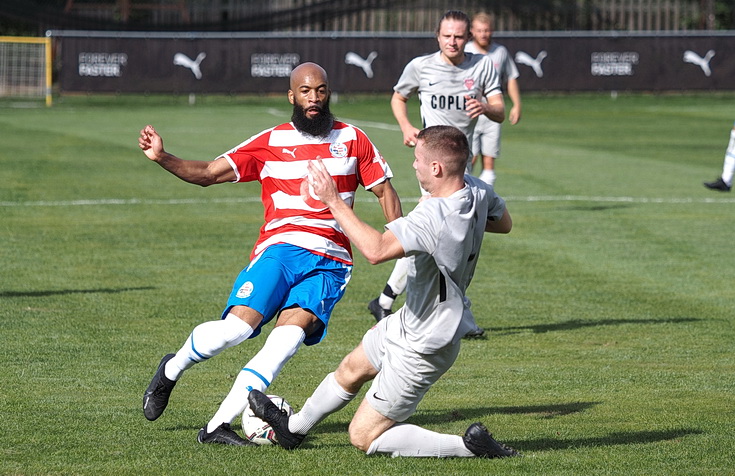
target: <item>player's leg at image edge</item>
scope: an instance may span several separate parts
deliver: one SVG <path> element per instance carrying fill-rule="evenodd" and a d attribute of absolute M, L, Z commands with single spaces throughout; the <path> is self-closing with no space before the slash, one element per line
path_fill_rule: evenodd
<path fill-rule="evenodd" d="M 733 176 L 735 173 L 735 127 L 731 132 L 730 141 L 728 145 L 723 165 L 723 171 L 721 176 L 717 179 L 711 182 L 704 182 L 703 185 L 709 189 L 718 191 L 727 192 L 731 191 Z"/>

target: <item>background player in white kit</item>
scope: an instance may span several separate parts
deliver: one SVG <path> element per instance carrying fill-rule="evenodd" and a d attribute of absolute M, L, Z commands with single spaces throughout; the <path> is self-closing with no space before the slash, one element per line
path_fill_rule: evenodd
<path fill-rule="evenodd" d="M 507 49 L 492 40 L 494 28 L 494 17 L 485 13 L 478 13 L 473 16 L 471 27 L 472 40 L 467 44 L 465 51 L 478 54 L 484 54 L 489 57 L 500 77 L 501 84 L 506 85 L 506 91 L 511 100 L 512 104 L 508 117 L 509 122 L 513 125 L 517 124 L 521 118 L 521 101 L 520 90 L 518 82 L 519 72 Z M 478 120 L 471 145 L 473 162 L 480 156 L 482 169 L 479 178 L 489 184 L 494 184 L 496 176 L 495 171 L 495 159 L 499 157 L 500 151 L 501 125 L 482 116 Z"/>
<path fill-rule="evenodd" d="M 423 127 L 438 125 L 449 125 L 460 129 L 471 140 L 477 117 L 484 115 L 496 122 L 503 122 L 505 115 L 504 106 L 499 77 L 488 59 L 483 56 L 465 53 L 465 47 L 469 39 L 470 21 L 465 13 L 458 11 L 449 11 L 441 18 L 436 32 L 439 48 L 438 52 L 415 58 L 408 63 L 394 88 L 391 104 L 392 111 L 401 129 L 405 146 L 414 146 L 419 129 L 411 123 L 408 116 L 407 103 L 411 95 L 418 94 Z"/>
<path fill-rule="evenodd" d="M 711 182 L 705 182 L 704 186 L 712 190 L 716 190 L 725 192 L 729 192 L 732 188 L 733 176 L 735 172 L 735 124 L 731 130 L 730 137 L 723 164 L 723 170 L 721 176 L 717 179 Z"/>
<path fill-rule="evenodd" d="M 309 168 L 315 192 L 330 210 L 356 247 L 374 264 L 404 256 L 408 256 L 409 268 L 406 302 L 396 313 L 367 331 L 360 344 L 344 358 L 336 371 L 325 378 L 299 412 L 290 417 L 275 406 L 263 392 L 254 391 L 249 394 L 251 411 L 272 425 L 281 446 L 291 450 L 300 444 L 309 430 L 328 415 L 342 408 L 352 400 L 365 382 L 375 379 L 349 425 L 350 443 L 369 454 L 416 457 L 502 457 L 519 455 L 516 451 L 497 442 L 481 423 L 472 423 L 463 436 L 437 433 L 412 424 L 401 423 L 412 415 L 428 390 L 453 364 L 459 352 L 462 337 L 474 321 L 463 297 L 473 276 L 485 232 L 509 233 L 513 224 L 504 202 L 488 185 L 464 172 L 469 147 L 466 135 L 452 126 L 434 126 L 421 131 L 416 140 L 414 167 L 419 184 L 430 194 L 410 214 L 386 224 L 383 234 L 362 222 L 338 195 L 331 177 L 314 161 Z"/>
<path fill-rule="evenodd" d="M 415 58 L 408 63 L 394 88 L 391 104 L 392 111 L 402 131 L 404 145 L 414 146 L 419 129 L 409 121 L 407 103 L 411 95 L 418 94 L 423 127 L 446 125 L 455 127 L 464 133 L 471 144 L 477 118 L 483 115 L 494 121 L 501 122 L 506 118 L 499 77 L 488 57 L 465 52 L 465 47 L 469 39 L 470 21 L 467 15 L 460 11 L 448 11 L 441 18 L 436 31 L 439 52 Z M 406 280 L 406 263 L 402 260 L 397 260 L 393 271 L 379 297 L 368 303 L 368 309 L 378 321 L 390 314 L 395 298 L 404 291 Z M 476 324 L 471 334 L 477 336 L 482 335 L 483 330 Z M 471 157 L 468 153 L 467 172 L 471 172 Z"/>

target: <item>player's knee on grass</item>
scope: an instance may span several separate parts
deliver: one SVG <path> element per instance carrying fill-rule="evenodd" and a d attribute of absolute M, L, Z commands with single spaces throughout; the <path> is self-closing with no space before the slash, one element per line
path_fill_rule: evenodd
<path fill-rule="evenodd" d="M 363 452 L 367 452 L 373 442 L 379 435 L 372 436 L 364 425 L 354 420 L 349 425 L 348 433 L 349 432 L 350 443 L 355 447 Z"/>
<path fill-rule="evenodd" d="M 364 399 L 353 417 L 348 430 L 351 444 L 362 451 L 367 452 L 375 440 L 396 424 L 395 420 L 386 417 L 375 410 L 370 404 L 367 399 Z"/>

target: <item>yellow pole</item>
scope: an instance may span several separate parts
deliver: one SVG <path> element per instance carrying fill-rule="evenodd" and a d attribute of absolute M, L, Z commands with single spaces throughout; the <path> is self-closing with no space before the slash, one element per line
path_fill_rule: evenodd
<path fill-rule="evenodd" d="M 46 106 L 49 107 L 52 105 L 52 41 L 51 37 L 45 37 L 45 75 L 46 89 L 45 96 Z"/>

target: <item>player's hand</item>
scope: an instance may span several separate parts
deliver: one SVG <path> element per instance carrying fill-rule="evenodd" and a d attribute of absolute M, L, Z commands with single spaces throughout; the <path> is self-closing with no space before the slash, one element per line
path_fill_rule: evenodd
<path fill-rule="evenodd" d="M 309 188 L 309 195 L 315 195 L 323 203 L 328 206 L 340 198 L 337 189 L 335 182 L 321 159 L 310 160 L 307 166 L 308 174 L 306 178 Z"/>
<path fill-rule="evenodd" d="M 410 129 L 404 132 L 403 142 L 405 146 L 411 147 L 415 147 L 417 140 L 417 135 L 421 132 L 417 129 L 412 127 Z"/>
<path fill-rule="evenodd" d="M 162 138 L 160 136 L 151 125 L 148 125 L 140 131 L 139 146 L 150 160 L 156 161 L 163 155 L 164 151 Z"/>
<path fill-rule="evenodd" d="M 479 101 L 475 98 L 470 97 L 469 95 L 465 95 L 465 109 L 466 113 L 469 117 L 473 119 L 481 115 L 485 114 L 485 103 Z"/>
<path fill-rule="evenodd" d="M 514 106 L 510 111 L 508 119 L 512 126 L 516 124 L 520 121 L 521 117 L 521 111 L 520 107 L 516 106 Z"/>

